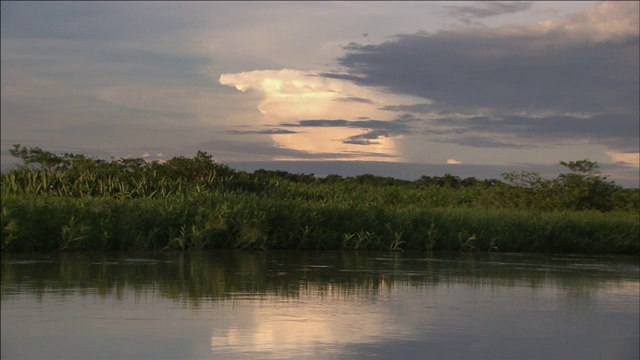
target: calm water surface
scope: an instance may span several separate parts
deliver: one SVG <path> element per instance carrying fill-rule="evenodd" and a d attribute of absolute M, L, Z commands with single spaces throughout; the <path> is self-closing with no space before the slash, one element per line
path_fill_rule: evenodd
<path fill-rule="evenodd" d="M 215 252 L 211 253 L 110 255 L 100 254 L 2 255 L 1 316 L 1 359 L 11 359 L 369 359 L 640 359 L 640 271 L 638 257 L 597 257 L 552 255 L 329 252 L 267 252 Z"/>

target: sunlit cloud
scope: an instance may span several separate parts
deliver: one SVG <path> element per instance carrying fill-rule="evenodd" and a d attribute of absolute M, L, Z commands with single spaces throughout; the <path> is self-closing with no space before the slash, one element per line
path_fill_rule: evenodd
<path fill-rule="evenodd" d="M 461 164 L 462 162 L 458 160 L 454 159 L 447 159 L 446 164 Z"/>
<path fill-rule="evenodd" d="M 277 126 L 278 130 L 256 130 L 265 134 L 269 134 L 278 147 L 311 153 L 345 153 L 363 156 L 349 159 L 359 160 L 400 161 L 402 157 L 397 148 L 395 134 L 382 132 L 373 137 L 371 131 L 380 125 L 360 120 L 375 118 L 380 123 L 393 120 L 394 115 L 382 109 L 385 105 L 401 102 L 425 102 L 425 100 L 414 97 L 390 94 L 385 92 L 354 84 L 345 80 L 322 77 L 313 72 L 284 69 L 282 70 L 262 70 L 239 73 L 222 74 L 219 79 L 221 84 L 231 86 L 242 92 L 253 90 L 259 91 L 264 96 L 257 106 L 262 116 L 259 126 Z M 304 131 L 295 131 L 286 128 L 304 126 Z M 319 118 L 328 120 L 306 120 Z"/>
<path fill-rule="evenodd" d="M 627 152 L 611 151 L 607 151 L 607 153 L 611 158 L 614 162 L 629 166 L 640 167 L 640 152 Z"/>
<path fill-rule="evenodd" d="M 536 28 L 544 32 L 559 31 L 578 38 L 587 38 L 593 41 L 599 42 L 619 39 L 630 36 L 637 36 L 640 32 L 640 18 L 638 14 L 640 10 L 640 2 L 634 1 L 607 1 L 596 4 L 593 8 L 586 11 L 568 16 L 567 18 L 559 21 L 546 20 Z"/>

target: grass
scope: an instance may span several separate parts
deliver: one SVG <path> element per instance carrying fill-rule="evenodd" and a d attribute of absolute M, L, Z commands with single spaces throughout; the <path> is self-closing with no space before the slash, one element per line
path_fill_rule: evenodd
<path fill-rule="evenodd" d="M 471 251 L 597 253 L 639 254 L 640 226 L 637 215 L 632 213 L 605 213 L 593 211 L 567 211 L 553 212 L 475 207 L 435 207 L 425 204 L 421 206 L 399 202 L 383 205 L 375 197 L 369 201 L 344 195 L 319 201 L 317 197 L 274 197 L 242 192 L 205 191 L 194 195 L 171 195 L 157 199 L 144 198 L 128 199 L 105 197 L 71 197 L 3 195 L 1 221 L 3 251 L 97 250 L 103 251 L 241 249 L 303 249 Z"/>
<path fill-rule="evenodd" d="M 496 181 L 461 180 L 449 175 L 439 178 L 424 177 L 414 182 L 364 175 L 353 178 L 329 177 L 322 179 L 309 175 L 267 171 L 241 172 L 213 162 L 211 155 L 200 152 L 192 159 L 177 157 L 162 163 L 133 159 L 122 159 L 109 162 L 71 154 L 60 157 L 37 148 L 29 149 L 18 145 L 10 152 L 24 161 L 24 167 L 1 174 L 2 208 L 0 214 L 1 246 L 3 251 L 59 251 L 82 250 L 115 251 L 153 250 L 178 251 L 217 249 L 273 249 L 427 251 L 617 253 L 640 254 L 640 190 L 619 188 L 599 177 L 580 173 L 562 174 L 557 179 L 541 182 L 536 187 L 514 186 Z M 539 178 L 528 173 L 508 175 L 509 179 L 525 182 Z M 597 165 L 586 160 L 568 165 Z"/>

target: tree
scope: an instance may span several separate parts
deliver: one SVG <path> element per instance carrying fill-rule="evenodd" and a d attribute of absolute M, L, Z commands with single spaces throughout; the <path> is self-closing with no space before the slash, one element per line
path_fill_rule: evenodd
<path fill-rule="evenodd" d="M 518 187 L 536 190 L 542 188 L 545 184 L 545 180 L 541 177 L 539 173 L 535 172 L 525 171 L 518 172 L 512 171 L 514 172 L 505 173 L 501 174 L 507 183 L 513 186 Z"/>
<path fill-rule="evenodd" d="M 20 144 L 14 144 L 12 149 L 8 152 L 13 156 L 21 159 L 24 164 L 19 166 L 22 168 L 29 168 L 33 165 L 40 165 L 40 167 L 47 170 L 51 170 L 65 163 L 63 158 L 47 151 L 45 151 L 38 147 L 29 148 L 21 146 Z"/>
<path fill-rule="evenodd" d="M 571 173 L 560 174 L 557 180 L 558 185 L 564 193 L 567 202 L 566 205 L 576 210 L 583 210 L 590 209 L 606 211 L 613 209 L 612 195 L 619 187 L 612 182 L 607 180 L 607 176 L 602 176 L 597 162 L 586 159 L 577 161 L 561 162 L 559 163 L 571 170 Z"/>

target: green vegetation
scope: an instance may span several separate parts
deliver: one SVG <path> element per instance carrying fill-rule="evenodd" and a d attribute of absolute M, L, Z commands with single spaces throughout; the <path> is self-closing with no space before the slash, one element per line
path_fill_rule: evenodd
<path fill-rule="evenodd" d="M 134 159 L 102 160 L 74 154 L 57 155 L 40 149 L 15 145 L 11 153 L 22 160 L 20 168 L 2 174 L 2 208 L 0 220 L 3 251 L 97 250 L 102 251 L 238 249 L 272 249 L 417 250 L 529 252 L 640 253 L 639 190 L 621 188 L 601 175 L 595 162 L 587 160 L 561 162 L 570 172 L 548 180 L 530 172 L 503 174 L 505 181 L 464 179 L 447 174 L 442 177 L 424 177 L 411 181 L 367 175 L 344 178 L 335 174 L 320 179 L 312 175 L 262 170 L 251 173 L 235 170 L 214 162 L 212 156 L 200 151 L 192 158 L 176 157 L 163 163 Z"/>

